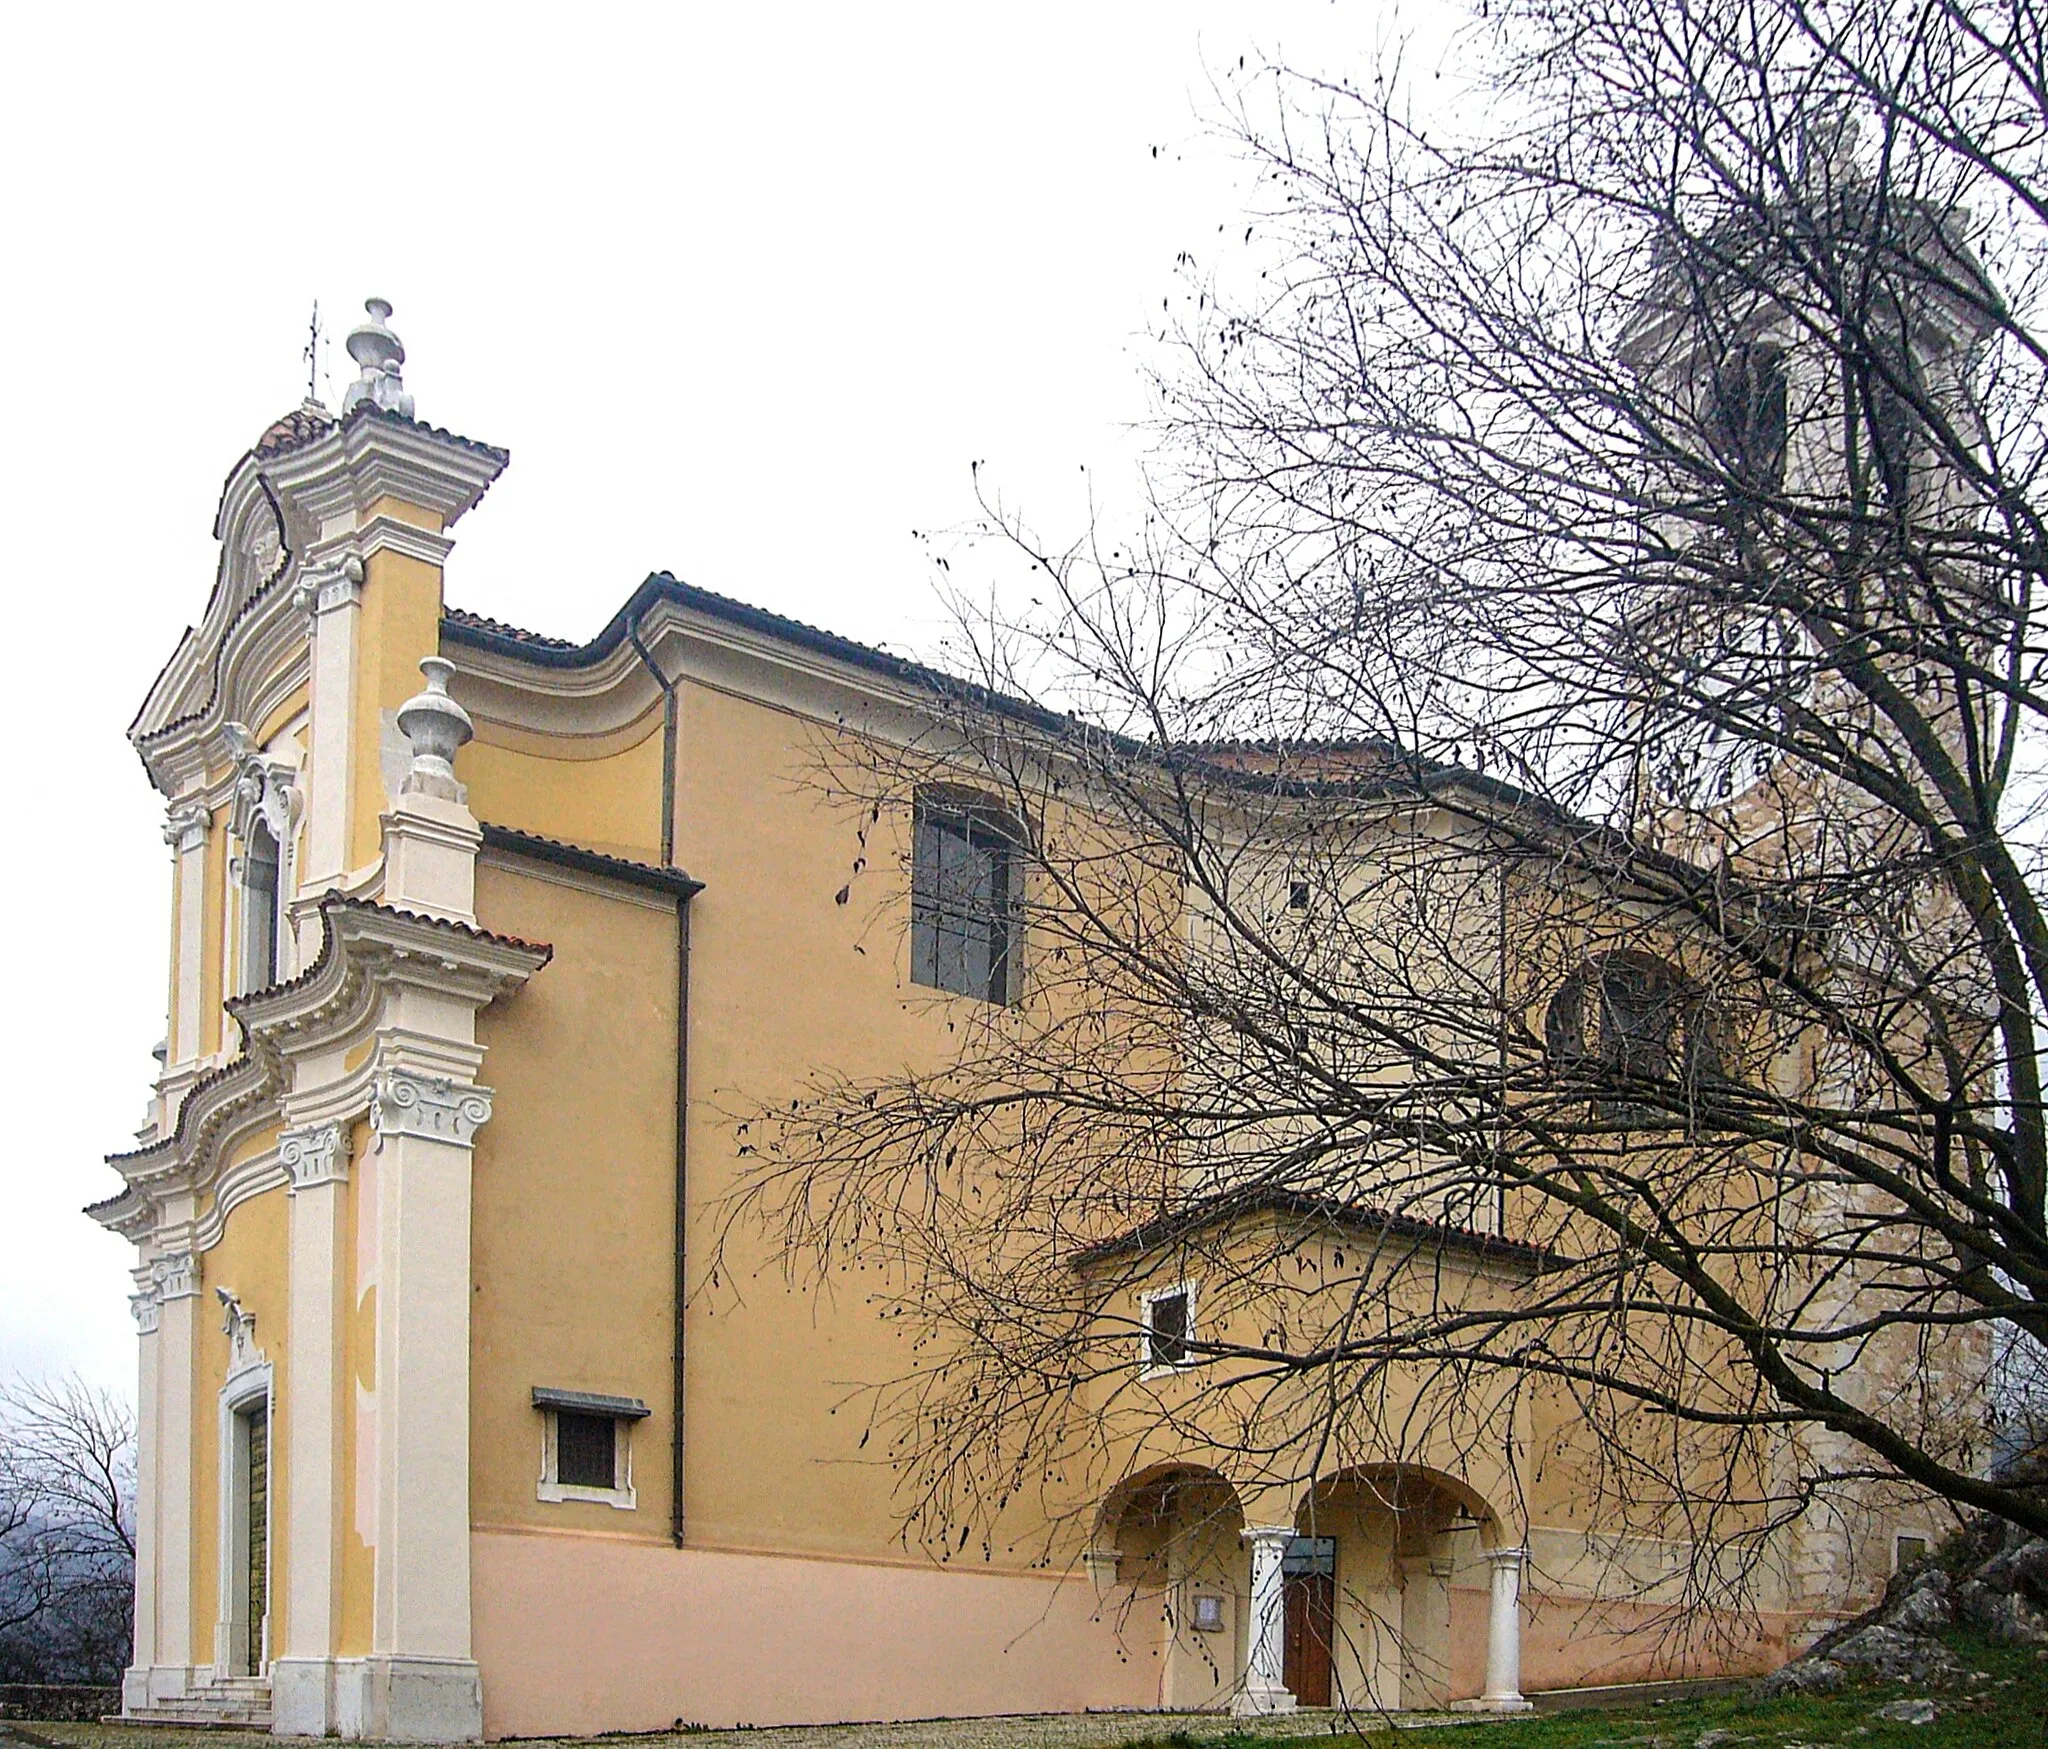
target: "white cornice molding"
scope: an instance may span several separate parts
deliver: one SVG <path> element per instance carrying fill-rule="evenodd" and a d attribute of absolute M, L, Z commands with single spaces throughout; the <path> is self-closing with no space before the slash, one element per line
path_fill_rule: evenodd
<path fill-rule="evenodd" d="M 323 943 L 311 968 L 290 982 L 234 1000 L 228 1006 L 246 1036 L 244 1055 L 192 1085 L 170 1136 L 148 1147 L 108 1159 L 130 1188 L 90 1210 L 102 1223 L 135 1239 L 158 1230 L 166 1204 L 179 1195 L 196 1197 L 233 1177 L 239 1200 L 290 1179 L 275 1150 L 222 1173 L 222 1164 L 246 1138 L 284 1120 L 288 1103 L 301 1123 L 312 1114 L 298 1095 L 287 1096 L 296 1063 L 379 1037 L 378 1066 L 467 1083 L 482 1060 L 481 1048 L 414 1035 L 402 1027 L 383 1026 L 388 996 L 414 990 L 479 1008 L 519 987 L 550 958 L 550 949 L 375 905 L 331 898 L 322 904 Z M 355 1079 L 362 1101 L 349 1110 L 322 1109 L 320 1118 L 334 1123 L 359 1113 L 370 1104 L 369 1077 Z M 209 1226 L 226 1217 L 219 1188 Z"/>
<path fill-rule="evenodd" d="M 365 561 L 379 553 L 388 551 L 438 567 L 443 567 L 455 544 L 453 539 L 384 513 L 365 521 L 357 534 L 353 547 Z"/>
<path fill-rule="evenodd" d="M 450 527 L 475 504 L 504 467 L 500 458 L 421 425 L 361 415 L 337 427 L 325 437 L 275 460 L 267 475 L 286 502 L 304 510 L 323 531 L 349 512 L 359 520 L 379 498 L 391 497 L 435 512 Z"/>
<path fill-rule="evenodd" d="M 306 628 L 295 582 L 308 569 L 322 569 L 341 551 L 395 550 L 440 565 L 453 544 L 444 535 L 368 511 L 384 497 L 419 505 L 450 527 L 476 503 L 504 466 L 501 457 L 429 428 L 373 415 L 349 420 L 312 443 L 271 458 L 245 457 L 227 484 L 214 530 L 222 551 L 204 617 L 183 639 L 150 690 L 130 735 L 159 789 L 176 795 L 205 777 L 204 751 L 225 720 L 260 722 L 306 678 Z"/>

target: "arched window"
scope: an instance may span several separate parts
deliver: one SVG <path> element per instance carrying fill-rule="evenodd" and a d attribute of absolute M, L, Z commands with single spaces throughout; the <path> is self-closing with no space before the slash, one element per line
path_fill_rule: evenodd
<path fill-rule="evenodd" d="M 1560 1063 L 1594 1064 L 1631 1079 L 1664 1080 L 1679 1076 L 1692 1080 L 1719 1074 L 1718 1051 L 1698 992 L 1669 967 L 1645 955 L 1614 952 L 1592 961 L 1568 978 L 1550 1003 L 1547 1018 L 1548 1047 Z"/>
<path fill-rule="evenodd" d="M 912 887 L 911 976 L 915 983 L 996 1003 L 1012 1002 L 1017 995 L 1016 888 L 1019 873 L 1014 831 L 999 810 L 950 791 L 918 796 L 914 816 Z"/>
<path fill-rule="evenodd" d="M 275 982 L 278 958 L 280 852 L 278 845 L 267 824 L 257 818 L 251 825 L 242 862 L 242 993 L 262 989 Z"/>

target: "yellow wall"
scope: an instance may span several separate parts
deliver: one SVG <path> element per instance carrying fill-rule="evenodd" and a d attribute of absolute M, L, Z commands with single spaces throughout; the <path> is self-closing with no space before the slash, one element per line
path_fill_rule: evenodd
<path fill-rule="evenodd" d="M 380 765 L 384 721 L 422 688 L 419 660 L 438 651 L 442 577 L 438 567 L 388 549 L 375 553 L 368 562 L 362 601 L 355 720 L 354 777 L 356 789 L 351 808 L 350 865 L 360 867 L 372 861 L 381 850 L 381 816 L 387 806 Z"/>
<path fill-rule="evenodd" d="M 469 788 L 469 806 L 479 819 L 646 862 L 658 860 L 660 845 L 661 715 L 658 710 L 643 721 L 641 738 L 621 751 L 594 758 L 546 757 L 494 738 L 487 724 L 461 755 L 461 773 Z"/>
<path fill-rule="evenodd" d="M 894 1376 L 908 1357 L 857 1290 L 822 1299 L 782 1278 L 783 1257 L 742 1235 L 737 1273 L 708 1290 L 702 1279 L 740 1163 L 728 1111 L 757 1097 L 787 1096 L 814 1069 L 877 1072 L 944 1051 L 948 1002 L 906 987 L 903 919 L 878 914 L 868 888 L 851 904 L 834 903 L 856 850 L 855 822 L 826 807 L 797 780 L 812 758 L 810 725 L 767 706 L 688 684 L 682 688 L 676 860 L 707 885 L 691 904 L 690 1255 L 698 1291 L 689 1312 L 685 1506 L 692 1545 L 912 1559 L 897 1543 L 892 1474 L 862 1457 L 859 1410 L 841 1408 L 850 1381 Z M 653 1537 L 667 1535 L 673 922 L 663 914 L 488 867 L 479 870 L 478 913 L 485 926 L 553 944 L 556 957 L 521 993 L 479 1019 L 498 1106 L 478 1141 L 473 1425 L 476 1521 Z M 479 818 L 651 860 L 660 825 L 659 715 L 644 740 L 611 759 L 551 762 L 508 747 L 471 744 L 457 763 Z M 535 1501 L 539 1429 L 527 1393 L 541 1383 L 641 1396 L 655 1412 L 634 1435 L 638 1512 Z M 884 821 L 865 847 L 871 868 L 889 869 L 901 851 Z"/>
<path fill-rule="evenodd" d="M 496 1089 L 493 1117 L 476 1136 L 472 1226 L 473 1310 L 471 1380 L 472 1519 L 480 1528 L 541 1527 L 663 1540 L 669 1536 L 672 1349 L 673 1106 L 676 926 L 673 906 L 656 895 L 576 889 L 538 873 L 486 863 L 478 869 L 478 909 L 493 928 L 553 944 L 554 959 L 515 999 L 480 1015 L 478 1036 L 488 1049 L 483 1077 Z M 536 1385 L 639 1398 L 652 1413 L 633 1428 L 631 1451 L 637 1509 L 536 1500 L 543 1420 L 530 1403 Z"/>

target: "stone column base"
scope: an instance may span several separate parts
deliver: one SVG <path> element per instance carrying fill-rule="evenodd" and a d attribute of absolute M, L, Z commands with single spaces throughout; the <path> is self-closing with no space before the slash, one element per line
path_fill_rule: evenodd
<path fill-rule="evenodd" d="M 198 1673 L 190 1666 L 154 1666 L 130 1665 L 123 1673 L 121 1684 L 123 1713 L 136 1713 L 164 1703 L 181 1700 L 198 1685 Z"/>
<path fill-rule="evenodd" d="M 433 1658 L 395 1654 L 374 1654 L 366 1658 L 331 1661 L 332 1728 L 341 1738 L 420 1743 L 474 1742 L 483 1735 L 481 1675 L 474 1660 Z M 273 1729 L 281 1735 L 287 1730 L 278 1707 L 276 1666 L 273 1670 Z M 294 1678 L 312 1688 L 309 1678 L 325 1661 L 306 1660 L 298 1666 L 305 1675 Z"/>
<path fill-rule="evenodd" d="M 1284 1686 L 1256 1686 L 1248 1684 L 1232 1696 L 1230 1711 L 1233 1716 L 1246 1717 L 1291 1714 L 1298 1710 L 1297 1697 Z"/>
<path fill-rule="evenodd" d="M 270 1667 L 272 1730 L 277 1735 L 323 1737 L 341 1734 L 337 1706 L 337 1674 L 340 1667 L 335 1659 L 282 1657 L 273 1659 Z"/>
<path fill-rule="evenodd" d="M 1448 1710 L 1459 1712 L 1490 1713 L 1504 1714 L 1535 1711 L 1533 1703 L 1521 1694 L 1510 1696 L 1482 1697 L 1451 1702 Z"/>

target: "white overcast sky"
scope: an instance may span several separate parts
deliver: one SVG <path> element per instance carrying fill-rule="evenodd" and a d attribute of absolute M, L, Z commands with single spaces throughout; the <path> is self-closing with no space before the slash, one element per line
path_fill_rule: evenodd
<path fill-rule="evenodd" d="M 0 696 L 14 773 L 4 871 L 7 1148 L 0 1191 L 0 1375 L 73 1369 L 120 1390 L 133 1388 L 126 1247 L 77 1212 L 118 1185 L 100 1157 L 132 1142 L 163 1026 L 170 867 L 156 798 L 122 731 L 210 587 L 217 490 L 240 453 L 305 391 L 301 349 L 315 298 L 334 338 L 329 404 L 351 372 L 338 344 L 369 294 L 391 299 L 421 418 L 510 448 L 513 466 L 456 534 L 448 600 L 543 632 L 587 637 L 654 568 L 867 641 L 930 654 L 942 619 L 913 529 L 957 526 L 973 514 L 970 461 L 1048 531 L 1077 526 L 1084 463 L 1113 514 L 1143 445 L 1145 332 L 1177 285 L 1175 257 L 1242 230 L 1243 171 L 1203 136 L 1212 76 L 1246 55 L 1352 74 L 1397 37 L 1438 55 L 1456 12 L 1408 0 L 1103 0 L 1021 6 L 164 7 L 32 6 L 13 16 L 0 125 L 5 252 L 8 681 Z"/>

